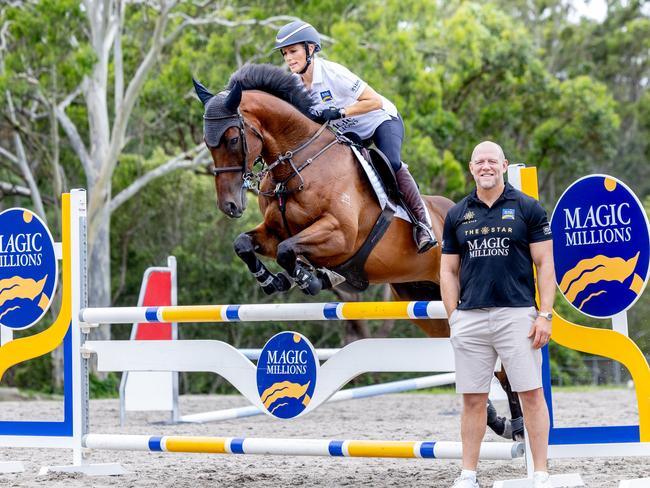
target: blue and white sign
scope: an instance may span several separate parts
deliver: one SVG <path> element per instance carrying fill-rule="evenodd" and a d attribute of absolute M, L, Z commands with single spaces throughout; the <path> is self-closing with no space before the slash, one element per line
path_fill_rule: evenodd
<path fill-rule="evenodd" d="M 650 259 L 650 235 L 647 216 L 641 203 L 633 192 L 623 183 L 615 178 L 605 175 L 589 175 L 574 182 L 559 199 L 552 216 L 551 223 L 552 228 L 556 279 L 561 292 L 576 309 L 587 315 L 598 318 L 611 317 L 628 309 L 640 297 L 647 282 Z"/>
<path fill-rule="evenodd" d="M 275 417 L 285 419 L 293 418 L 301 414 L 310 402 L 316 385 L 317 371 L 319 365 L 316 353 L 310 342 L 301 334 L 289 331 L 285 331 L 275 335 L 264 346 L 257 364 L 257 386 L 261 401 L 268 412 Z"/>
<path fill-rule="evenodd" d="M 28 328 L 40 320 L 49 308 L 56 289 L 58 277 L 58 264 L 54 249 L 54 242 L 48 229 L 40 218 L 30 210 L 19 208 L 11 208 L 0 213 L 0 324 L 16 330 Z"/>

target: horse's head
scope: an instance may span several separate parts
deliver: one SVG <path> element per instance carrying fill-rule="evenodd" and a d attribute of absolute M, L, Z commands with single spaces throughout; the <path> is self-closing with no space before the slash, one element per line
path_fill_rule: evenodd
<path fill-rule="evenodd" d="M 262 150 L 262 139 L 260 133 L 245 120 L 239 109 L 242 97 L 242 86 L 236 82 L 232 89 L 214 95 L 198 81 L 193 80 L 196 92 L 205 107 L 204 116 L 204 140 L 211 154 L 214 165 L 211 171 L 214 175 L 219 209 L 231 218 L 240 218 L 246 207 L 246 192 L 252 176 L 252 166 Z M 247 139 L 247 126 L 256 137 Z"/>

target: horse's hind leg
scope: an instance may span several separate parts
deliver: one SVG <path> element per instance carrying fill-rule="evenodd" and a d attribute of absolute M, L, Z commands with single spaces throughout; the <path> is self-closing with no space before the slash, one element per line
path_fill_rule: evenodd
<path fill-rule="evenodd" d="M 282 274 L 276 275 L 270 272 L 262 262 L 258 258 L 255 250 L 262 251 L 264 244 L 260 244 L 260 226 L 252 231 L 240 234 L 234 242 L 234 248 L 237 255 L 246 265 L 266 294 L 270 295 L 274 293 L 288 290 L 292 287 L 290 281 Z M 277 247 L 277 240 L 273 243 L 274 237 L 269 237 L 270 240 L 265 241 L 266 250 L 270 252 L 273 248 Z"/>
<path fill-rule="evenodd" d="M 490 401 L 488 401 L 487 409 L 488 419 L 488 426 L 497 434 L 505 438 L 515 440 L 523 440 L 524 436 L 524 431 L 523 414 L 518 396 L 511 388 L 509 381 L 503 368 L 501 371 L 494 373 L 506 393 L 511 414 L 511 419 L 498 416 L 496 410 Z"/>

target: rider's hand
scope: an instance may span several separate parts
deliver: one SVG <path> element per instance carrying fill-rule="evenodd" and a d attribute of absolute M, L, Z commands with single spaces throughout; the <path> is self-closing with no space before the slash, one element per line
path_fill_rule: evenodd
<path fill-rule="evenodd" d="M 321 112 L 321 118 L 326 121 L 336 120 L 342 118 L 344 115 L 344 110 L 334 107 L 329 107 Z"/>

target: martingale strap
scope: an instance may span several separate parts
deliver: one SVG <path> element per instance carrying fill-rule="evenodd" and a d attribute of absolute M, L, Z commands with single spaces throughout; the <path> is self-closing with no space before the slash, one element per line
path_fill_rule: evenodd
<path fill-rule="evenodd" d="M 279 184 L 276 188 L 276 195 L 278 199 L 278 203 L 283 222 L 285 229 L 290 237 L 294 236 L 293 235 L 289 227 L 288 221 L 286 215 L 286 204 L 288 192 L 285 185 Z"/>

